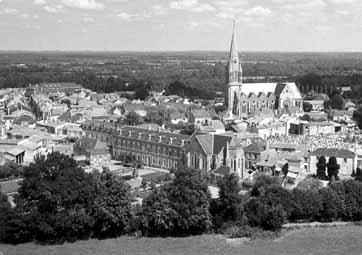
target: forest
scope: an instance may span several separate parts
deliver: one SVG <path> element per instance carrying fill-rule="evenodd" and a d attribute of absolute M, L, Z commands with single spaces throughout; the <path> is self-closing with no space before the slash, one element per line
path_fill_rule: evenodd
<path fill-rule="evenodd" d="M 136 90 L 146 86 L 148 90 L 165 90 L 176 94 L 205 99 L 214 98 L 216 92 L 224 92 L 227 52 L 152 52 L 148 53 L 116 52 L 99 53 L 93 52 L 40 52 L 36 53 L 28 52 L 0 52 L 0 88 L 22 87 L 43 82 L 61 82 L 71 81 L 76 82 L 94 91 L 108 93 L 116 91 Z M 347 95 L 358 101 L 362 94 L 362 53 L 284 53 L 262 52 L 249 52 L 239 55 L 242 61 L 244 82 L 276 82 L 295 81 L 303 93 L 314 91 L 326 93 L 330 96 L 335 92 L 338 87 L 351 86 L 353 92 Z M 175 84 L 181 86 L 181 89 L 175 89 Z M 198 93 L 202 91 L 208 93 Z"/>

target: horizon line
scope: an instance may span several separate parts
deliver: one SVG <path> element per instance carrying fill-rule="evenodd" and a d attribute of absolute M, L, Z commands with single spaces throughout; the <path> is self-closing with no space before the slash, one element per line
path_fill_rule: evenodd
<path fill-rule="evenodd" d="M 201 52 L 208 53 L 206 52 L 224 53 L 228 53 L 228 50 L 0 50 L 0 53 L 174 53 Z M 293 51 L 287 50 L 284 51 L 280 50 L 248 50 L 240 51 L 239 49 L 239 54 L 242 53 L 362 53 L 362 50 L 355 50 L 357 51 L 352 50 L 348 51 L 340 50 L 326 50 L 319 51 L 309 50 L 299 50 Z"/>

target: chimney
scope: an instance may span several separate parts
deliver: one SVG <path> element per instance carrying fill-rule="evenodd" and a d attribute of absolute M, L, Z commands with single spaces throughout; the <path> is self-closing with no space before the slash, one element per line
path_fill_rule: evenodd
<path fill-rule="evenodd" d="M 172 146 L 173 140 L 175 138 L 172 137 L 170 137 L 169 145 L 170 143 Z"/>
<path fill-rule="evenodd" d="M 162 136 L 159 136 L 159 138 L 158 142 L 161 143 L 162 141 Z"/>

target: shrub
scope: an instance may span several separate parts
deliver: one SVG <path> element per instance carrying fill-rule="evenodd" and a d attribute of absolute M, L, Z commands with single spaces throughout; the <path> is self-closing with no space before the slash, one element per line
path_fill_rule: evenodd
<path fill-rule="evenodd" d="M 289 217 L 290 221 L 298 221 L 300 220 L 311 221 L 315 220 L 319 218 L 319 213 L 321 209 L 322 203 L 318 192 L 313 190 L 303 190 L 296 188 L 291 191 L 291 209 Z"/>
<path fill-rule="evenodd" d="M 297 184 L 296 188 L 300 190 L 304 190 L 315 191 L 319 190 L 323 185 L 321 181 L 313 177 L 308 177 L 304 179 Z"/>
<path fill-rule="evenodd" d="M 350 180 L 346 181 L 334 182 L 330 186 L 337 194 L 339 198 L 341 204 L 340 217 L 346 220 L 351 220 L 356 221 L 362 220 L 362 185 L 359 181 Z"/>
<path fill-rule="evenodd" d="M 254 197 L 247 202 L 245 206 L 245 212 L 248 222 L 251 226 L 260 227 L 266 230 L 279 230 L 284 222 L 285 216 L 285 212 L 282 205 L 278 203 L 270 203 L 267 198 L 261 197 Z"/>
<path fill-rule="evenodd" d="M 338 217 L 340 213 L 341 207 L 341 203 L 339 198 L 337 194 L 332 188 L 328 187 L 320 189 L 319 193 L 322 203 L 321 209 L 319 215 L 320 220 L 329 222 L 338 219 Z"/>
<path fill-rule="evenodd" d="M 218 183 L 219 191 L 219 200 L 217 213 L 226 221 L 234 221 L 241 220 L 243 212 L 242 203 L 242 197 L 239 193 L 241 189 L 239 183 L 239 179 L 236 175 L 232 174 L 231 175 L 227 175 L 222 178 Z"/>
<path fill-rule="evenodd" d="M 273 185 L 280 186 L 280 179 L 277 177 L 270 176 L 266 175 L 260 175 L 256 177 L 254 185 L 253 185 L 251 190 L 250 193 L 253 196 L 257 196 L 262 195 L 265 193 L 265 189 L 268 187 Z"/>
<path fill-rule="evenodd" d="M 146 225 L 146 231 L 155 235 L 180 235 L 199 234 L 209 230 L 212 225 L 210 210 L 210 196 L 207 184 L 207 177 L 204 172 L 197 170 L 186 168 L 176 171 L 174 182 L 162 187 L 158 192 L 155 188 L 152 194 L 145 201 L 143 208 Z"/>

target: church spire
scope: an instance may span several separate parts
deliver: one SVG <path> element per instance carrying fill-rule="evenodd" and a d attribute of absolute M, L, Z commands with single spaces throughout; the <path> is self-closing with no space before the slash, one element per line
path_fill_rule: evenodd
<path fill-rule="evenodd" d="M 235 60 L 239 61 L 237 45 L 236 38 L 236 22 L 237 21 L 233 20 L 233 30 L 231 43 L 230 52 L 229 61 Z"/>
<path fill-rule="evenodd" d="M 242 80 L 242 70 L 238 54 L 237 44 L 236 37 L 236 22 L 234 19 L 233 24 L 233 30 L 231 44 L 230 48 L 230 52 L 227 71 L 228 71 L 228 75 L 227 80 L 228 84 L 241 84 Z"/>

